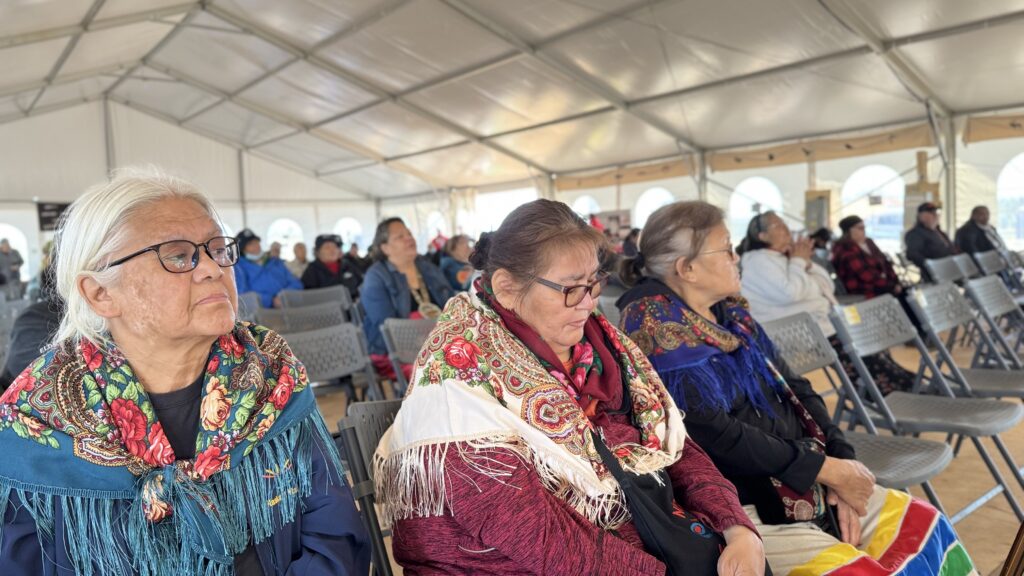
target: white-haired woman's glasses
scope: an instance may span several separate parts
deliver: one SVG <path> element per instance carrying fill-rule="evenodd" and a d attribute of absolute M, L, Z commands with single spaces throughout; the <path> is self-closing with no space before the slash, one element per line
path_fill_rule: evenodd
<path fill-rule="evenodd" d="M 148 252 L 155 252 L 164 269 L 172 273 L 184 273 L 192 271 L 198 266 L 201 247 L 213 261 L 221 267 L 230 267 L 238 263 L 239 255 L 235 238 L 220 236 L 210 239 L 204 243 L 197 244 L 187 240 L 174 240 L 153 245 L 140 250 L 110 263 L 109 267 L 117 266 Z"/>

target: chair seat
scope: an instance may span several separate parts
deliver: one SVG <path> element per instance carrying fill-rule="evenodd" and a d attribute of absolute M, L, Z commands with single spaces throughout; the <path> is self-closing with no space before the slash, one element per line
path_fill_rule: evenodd
<path fill-rule="evenodd" d="M 1024 378 L 1019 371 L 1010 371 L 998 369 L 964 369 L 960 369 L 970 386 L 974 396 L 984 398 L 1001 398 L 1005 397 L 1016 398 L 1024 398 Z M 957 387 L 951 385 L 955 392 Z"/>
<path fill-rule="evenodd" d="M 953 398 L 901 392 L 893 392 L 884 399 L 900 425 L 906 433 L 929 432 L 940 432 L 978 436 L 989 436 L 1001 433 L 1015 426 L 1024 415 L 1024 408 L 1020 403 L 976 398 Z"/>
<path fill-rule="evenodd" d="M 884 436 L 855 432 L 845 432 L 846 439 L 855 447 L 857 458 L 875 474 L 877 483 L 885 488 L 900 489 L 926 482 L 943 470 L 953 458 L 953 450 L 949 445 L 939 442 L 909 437 Z"/>

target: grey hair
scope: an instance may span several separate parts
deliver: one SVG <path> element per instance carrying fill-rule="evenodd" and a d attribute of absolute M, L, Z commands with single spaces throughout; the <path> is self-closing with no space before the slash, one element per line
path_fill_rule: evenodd
<path fill-rule="evenodd" d="M 681 258 L 688 260 L 695 258 L 705 244 L 709 231 L 724 221 L 724 212 L 719 208 L 704 201 L 687 201 L 673 203 L 660 208 L 651 215 L 640 235 L 639 248 L 641 256 L 625 259 L 620 264 L 620 276 L 624 283 L 631 286 L 639 282 L 641 277 L 648 276 L 663 280 L 674 274 L 676 262 Z"/>
<path fill-rule="evenodd" d="M 100 347 L 109 342 L 109 327 L 107 321 L 93 310 L 79 290 L 79 279 L 90 277 L 102 285 L 111 285 L 119 279 L 119 268 L 109 266 L 113 254 L 125 247 L 131 225 L 145 209 L 160 201 L 168 199 L 191 199 L 203 208 L 216 223 L 220 221 L 210 201 L 191 183 L 170 175 L 155 167 L 130 167 L 115 171 L 109 181 L 92 186 L 73 202 L 63 216 L 54 242 L 56 290 L 66 303 L 66 309 L 54 342 L 88 340 Z"/>

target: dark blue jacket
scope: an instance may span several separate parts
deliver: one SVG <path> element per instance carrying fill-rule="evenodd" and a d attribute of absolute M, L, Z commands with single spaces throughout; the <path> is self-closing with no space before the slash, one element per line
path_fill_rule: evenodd
<path fill-rule="evenodd" d="M 259 293 L 262 307 L 273 308 L 273 299 L 281 291 L 287 289 L 303 289 L 303 284 L 287 268 L 282 260 L 275 258 L 270 258 L 263 264 L 251 261 L 243 257 L 234 267 L 235 271 L 237 290 L 239 294 L 251 291 Z"/>
<path fill-rule="evenodd" d="M 296 516 L 296 520 L 283 526 L 274 535 L 255 545 L 264 576 L 334 576 L 365 575 L 369 573 L 370 547 L 350 490 L 344 479 L 330 476 L 324 454 L 326 449 L 312 449 L 313 465 L 313 492 L 304 501 L 303 511 Z M 3 537 L 0 543 L 0 574 L 7 576 L 74 576 L 64 534 L 65 523 L 61 506 L 55 502 L 53 512 L 54 538 L 40 538 L 34 520 L 24 507 L 11 504 L 3 513 Z M 119 503 L 114 510 L 114 515 L 128 513 Z M 44 548 L 46 562 L 40 548 L 40 539 Z"/>
<path fill-rule="evenodd" d="M 465 274 L 465 282 L 460 282 L 458 274 L 471 265 L 460 261 L 450 256 L 442 256 L 440 267 L 452 288 L 457 291 L 466 291 L 469 287 L 469 280 L 472 275 L 472 269 L 470 268 L 469 272 Z"/>
<path fill-rule="evenodd" d="M 361 302 L 365 312 L 363 328 L 367 337 L 370 354 L 387 354 L 386 348 L 380 328 L 387 318 L 408 318 L 412 312 L 411 293 L 406 277 L 394 265 L 386 261 L 378 261 L 371 266 L 366 274 L 364 282 L 360 289 Z M 427 287 L 433 302 L 443 308 L 454 292 L 441 270 L 424 257 L 417 257 L 416 265 Z"/>

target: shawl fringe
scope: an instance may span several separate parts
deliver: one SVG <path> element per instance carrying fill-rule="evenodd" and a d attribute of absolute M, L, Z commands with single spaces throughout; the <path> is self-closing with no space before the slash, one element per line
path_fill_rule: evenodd
<path fill-rule="evenodd" d="M 451 510 L 450 480 L 447 476 L 445 462 L 451 450 L 474 472 L 503 484 L 512 476 L 515 466 L 496 461 L 495 453 L 513 454 L 523 465 L 532 465 L 546 489 L 594 524 L 606 529 L 615 529 L 632 519 L 622 493 L 615 482 L 607 494 L 589 494 L 578 487 L 584 482 L 572 479 L 572 471 L 557 466 L 557 459 L 546 458 L 515 435 L 501 434 L 467 440 L 416 445 L 391 453 L 386 459 L 375 453 L 373 464 L 378 503 L 381 507 L 381 519 L 388 526 L 393 526 L 396 521 L 410 518 L 442 516 Z M 638 474 L 653 474 L 672 464 L 673 458 L 665 453 L 652 452 L 630 465 L 623 461 L 623 468 Z"/>
<path fill-rule="evenodd" d="M 233 560 L 250 542 L 257 543 L 266 539 L 301 512 L 304 500 L 313 490 L 312 449 L 325 449 L 328 466 L 338 471 L 342 470 L 335 445 L 319 413 L 315 411 L 288 428 L 261 442 L 239 464 L 212 476 L 208 482 L 172 482 L 169 492 L 174 515 L 154 524 L 146 519 L 141 498 L 120 499 L 66 494 L 43 487 L 29 487 L 0 477 L 0 517 L 4 517 L 10 505 L 26 509 L 35 522 L 41 541 L 52 541 L 55 533 L 55 504 L 63 511 L 63 528 L 74 570 L 79 576 L 155 576 L 163 574 L 186 576 L 229 576 L 234 573 Z M 165 473 L 165 469 L 159 469 L 137 480 L 143 482 Z M 327 482 L 340 481 L 329 473 Z M 211 555 L 211 547 L 223 551 Z M 212 508 L 217 513 L 210 513 L 203 508 Z"/>

